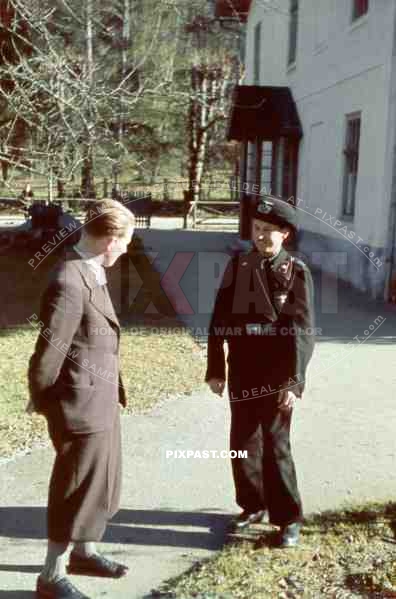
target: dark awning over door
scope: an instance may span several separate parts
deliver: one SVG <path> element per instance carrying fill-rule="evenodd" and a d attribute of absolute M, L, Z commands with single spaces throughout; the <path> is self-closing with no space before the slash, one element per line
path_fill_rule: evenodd
<path fill-rule="evenodd" d="M 242 141 L 259 139 L 268 140 L 283 137 L 293 137 L 299 139 L 302 135 L 302 130 L 296 107 L 290 89 L 286 87 L 248 86 L 237 86 L 234 91 L 233 103 L 229 122 L 228 139 Z"/>

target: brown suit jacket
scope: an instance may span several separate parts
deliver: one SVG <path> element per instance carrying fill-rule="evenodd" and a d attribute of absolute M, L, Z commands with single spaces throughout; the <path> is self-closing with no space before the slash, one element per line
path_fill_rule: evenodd
<path fill-rule="evenodd" d="M 75 250 L 68 250 L 52 272 L 48 286 L 42 297 L 39 320 L 40 332 L 29 366 L 28 375 L 31 399 L 37 411 L 45 415 L 51 428 L 60 433 L 93 433 L 112 429 L 119 404 L 126 405 L 126 398 L 119 371 L 119 356 L 120 326 L 107 287 L 99 285 L 94 274 Z"/>

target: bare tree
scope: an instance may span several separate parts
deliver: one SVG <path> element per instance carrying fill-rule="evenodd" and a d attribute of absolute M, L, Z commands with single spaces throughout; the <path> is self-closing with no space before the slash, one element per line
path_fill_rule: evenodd
<path fill-rule="evenodd" d="M 23 54 L 15 45 L 16 61 L 2 57 L 1 74 L 14 82 L 12 88 L 1 88 L 0 93 L 3 101 L 15 119 L 23 118 L 29 131 L 29 138 L 23 150 L 25 154 L 35 160 L 29 170 L 36 173 L 48 173 L 50 190 L 54 173 L 66 180 L 73 180 L 80 168 L 82 174 L 81 191 L 87 198 L 94 194 L 94 162 L 99 163 L 102 172 L 124 157 L 130 158 L 134 139 L 147 125 L 139 107 L 143 100 L 155 98 L 167 84 L 168 71 L 157 57 L 162 44 L 161 35 L 164 19 L 170 19 L 169 8 L 155 2 L 150 5 L 150 28 L 135 36 L 133 50 L 131 42 L 131 8 L 135 8 L 141 0 L 117 0 L 110 5 L 99 0 L 60 0 L 55 4 L 49 1 L 10 0 L 16 16 L 14 21 L 28 24 L 28 33 L 17 35 L 30 47 L 30 55 Z M 0 158 L 9 159 L 5 151 L 0 149 Z M 22 161 L 14 161 L 18 167 L 22 167 Z M 13 27 L 8 24 L 8 33 Z"/>
<path fill-rule="evenodd" d="M 189 133 L 189 180 L 190 200 L 195 207 L 200 197 L 204 172 L 207 167 L 207 160 L 209 145 L 217 124 L 226 120 L 228 112 L 230 95 L 230 89 L 233 79 L 234 69 L 231 61 L 225 59 L 221 65 L 193 65 L 191 69 L 191 94 L 188 127 Z"/>
<path fill-rule="evenodd" d="M 0 106 L 4 108 L 0 126 L 0 162 L 48 178 L 49 199 L 53 198 L 55 180 L 60 191 L 68 181 L 74 184 L 81 175 L 81 193 L 87 198 L 95 193 L 95 174 L 110 176 L 115 167 L 134 176 L 153 177 L 162 166 L 171 169 L 186 156 L 191 201 L 198 199 L 210 147 L 224 125 L 236 63 L 228 39 L 207 9 L 206 0 L 168 0 L 164 3 L 153 0 L 38 0 L 7 0 L 14 16 L 0 28 L 8 42 L 0 55 L 0 80 L 11 82 L 8 86 L 0 85 Z"/>
<path fill-rule="evenodd" d="M 191 35 L 193 51 L 193 58 L 191 68 L 191 89 L 188 119 L 189 147 L 189 190 L 188 199 L 190 203 L 189 213 L 195 210 L 200 198 L 204 173 L 207 166 L 208 150 L 219 128 L 219 124 L 223 124 L 221 135 L 225 136 L 225 124 L 230 106 L 232 88 L 239 79 L 240 64 L 235 42 L 237 35 L 237 31 L 231 31 L 231 35 L 220 34 L 218 22 L 208 15 L 196 15 L 187 25 L 186 31 Z"/>

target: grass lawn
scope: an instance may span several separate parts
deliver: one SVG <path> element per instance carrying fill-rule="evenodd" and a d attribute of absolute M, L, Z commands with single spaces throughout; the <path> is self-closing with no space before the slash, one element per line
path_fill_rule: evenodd
<path fill-rule="evenodd" d="M 383 599 L 396 597 L 396 502 L 383 505 L 372 505 L 334 512 L 327 512 L 307 519 L 302 533 L 300 547 L 291 549 L 277 549 L 273 546 L 275 530 L 268 524 L 254 525 L 249 532 L 238 536 L 230 535 L 229 542 L 216 557 L 197 564 L 187 573 L 164 584 L 154 596 L 181 599 L 322 599 Z"/>
<path fill-rule="evenodd" d="M 123 328 L 121 340 L 121 368 L 129 402 L 126 412 L 142 412 L 155 405 L 158 400 L 172 394 L 187 394 L 202 383 L 204 374 L 204 362 L 200 349 L 190 336 L 186 333 L 161 336 L 142 333 L 129 334 L 128 328 Z M 0 361 L 0 457 L 11 456 L 16 450 L 28 448 L 36 442 L 47 439 L 44 417 L 36 416 L 31 417 L 23 412 L 28 399 L 26 375 L 28 361 L 32 353 L 37 335 L 36 331 L 30 328 L 18 328 L 0 333 L 2 351 Z"/>
<path fill-rule="evenodd" d="M 205 365 L 201 349 L 187 332 L 183 331 L 172 313 L 171 306 L 161 292 L 158 282 L 159 274 L 153 271 L 137 238 L 129 249 L 129 253 L 133 260 L 123 268 L 121 259 L 108 275 L 110 291 L 115 300 L 113 304 L 121 310 L 120 320 L 122 324 L 121 341 L 121 368 L 129 402 L 126 412 L 141 412 L 153 407 L 155 403 L 169 395 L 189 393 L 203 382 Z M 26 373 L 29 359 L 33 352 L 37 333 L 27 322 L 27 318 L 38 311 L 40 295 L 46 284 L 46 276 L 57 257 L 49 256 L 37 270 L 33 270 L 28 263 L 30 256 L 26 255 L 0 256 L 0 280 L 4 293 L 0 339 L 2 350 L 0 360 L 0 457 L 10 456 L 18 450 L 29 448 L 35 443 L 47 439 L 44 417 L 28 416 L 24 411 L 28 398 Z M 166 327 L 172 334 L 158 335 L 158 327 Z M 158 313 L 150 313 L 146 310 L 151 301 Z M 121 291 L 126 289 L 127 302 L 124 296 L 120 297 Z"/>

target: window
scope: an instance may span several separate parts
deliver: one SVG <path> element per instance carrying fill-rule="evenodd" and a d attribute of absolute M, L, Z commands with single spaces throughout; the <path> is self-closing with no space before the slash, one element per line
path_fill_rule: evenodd
<path fill-rule="evenodd" d="M 355 213 L 355 206 L 357 179 L 358 173 L 359 147 L 361 123 L 361 116 L 355 114 L 347 117 L 346 126 L 346 135 L 344 151 L 344 174 L 343 183 L 342 214 L 343 217 L 353 217 Z"/>
<path fill-rule="evenodd" d="M 260 69 L 261 47 L 261 22 L 255 26 L 254 33 L 254 85 L 259 85 L 260 81 Z"/>
<path fill-rule="evenodd" d="M 246 179 L 249 186 L 249 192 L 251 193 L 252 186 L 257 183 L 256 182 L 257 156 L 257 146 L 256 142 L 248 142 L 247 153 L 247 166 Z"/>
<path fill-rule="evenodd" d="M 289 44 L 288 61 L 288 65 L 292 64 L 296 61 L 297 39 L 298 18 L 299 4 L 299 0 L 290 0 L 290 10 L 289 33 Z"/>
<path fill-rule="evenodd" d="M 292 139 L 285 137 L 281 137 L 276 141 L 274 154 L 273 167 L 274 174 L 273 179 L 273 193 L 285 199 L 295 196 L 296 186 L 298 150 L 298 142 Z"/>
<path fill-rule="evenodd" d="M 12 9 L 8 3 L 3 2 L 1 3 L 0 4 L 0 24 L 4 26 L 2 27 L 6 27 L 10 28 L 14 14 Z"/>
<path fill-rule="evenodd" d="M 298 151 L 298 145 L 293 140 L 289 139 L 285 145 L 283 161 L 283 170 L 282 193 L 282 197 L 288 198 L 296 194 L 297 167 Z"/>
<path fill-rule="evenodd" d="M 271 191 L 272 186 L 273 170 L 273 143 L 270 141 L 263 141 L 261 148 L 261 162 L 260 185 L 260 190 L 265 188 L 265 192 L 269 194 Z"/>
<path fill-rule="evenodd" d="M 271 141 L 269 140 L 263 141 L 259 140 L 254 158 L 257 170 L 254 175 L 251 170 L 250 181 L 258 185 L 261 193 L 273 194 L 286 199 L 295 195 L 297 168 L 297 152 L 298 144 L 293 140 L 285 137 L 281 137 Z M 253 165 L 253 157 L 249 164 Z"/>
<path fill-rule="evenodd" d="M 247 181 L 249 184 L 249 190 L 250 194 L 256 195 L 257 192 L 252 192 L 252 186 L 254 185 L 258 186 L 261 190 L 265 189 L 265 193 L 270 193 L 272 186 L 274 162 L 273 147 L 273 141 L 263 141 L 258 139 L 256 142 L 249 142 L 247 154 Z"/>
<path fill-rule="evenodd" d="M 369 0 L 353 0 L 352 21 L 358 19 L 367 13 L 368 11 Z"/>
<path fill-rule="evenodd" d="M 285 138 L 283 137 L 277 141 L 275 155 L 275 161 L 274 192 L 277 195 L 283 195 L 283 175 L 284 171 L 285 149 Z"/>

